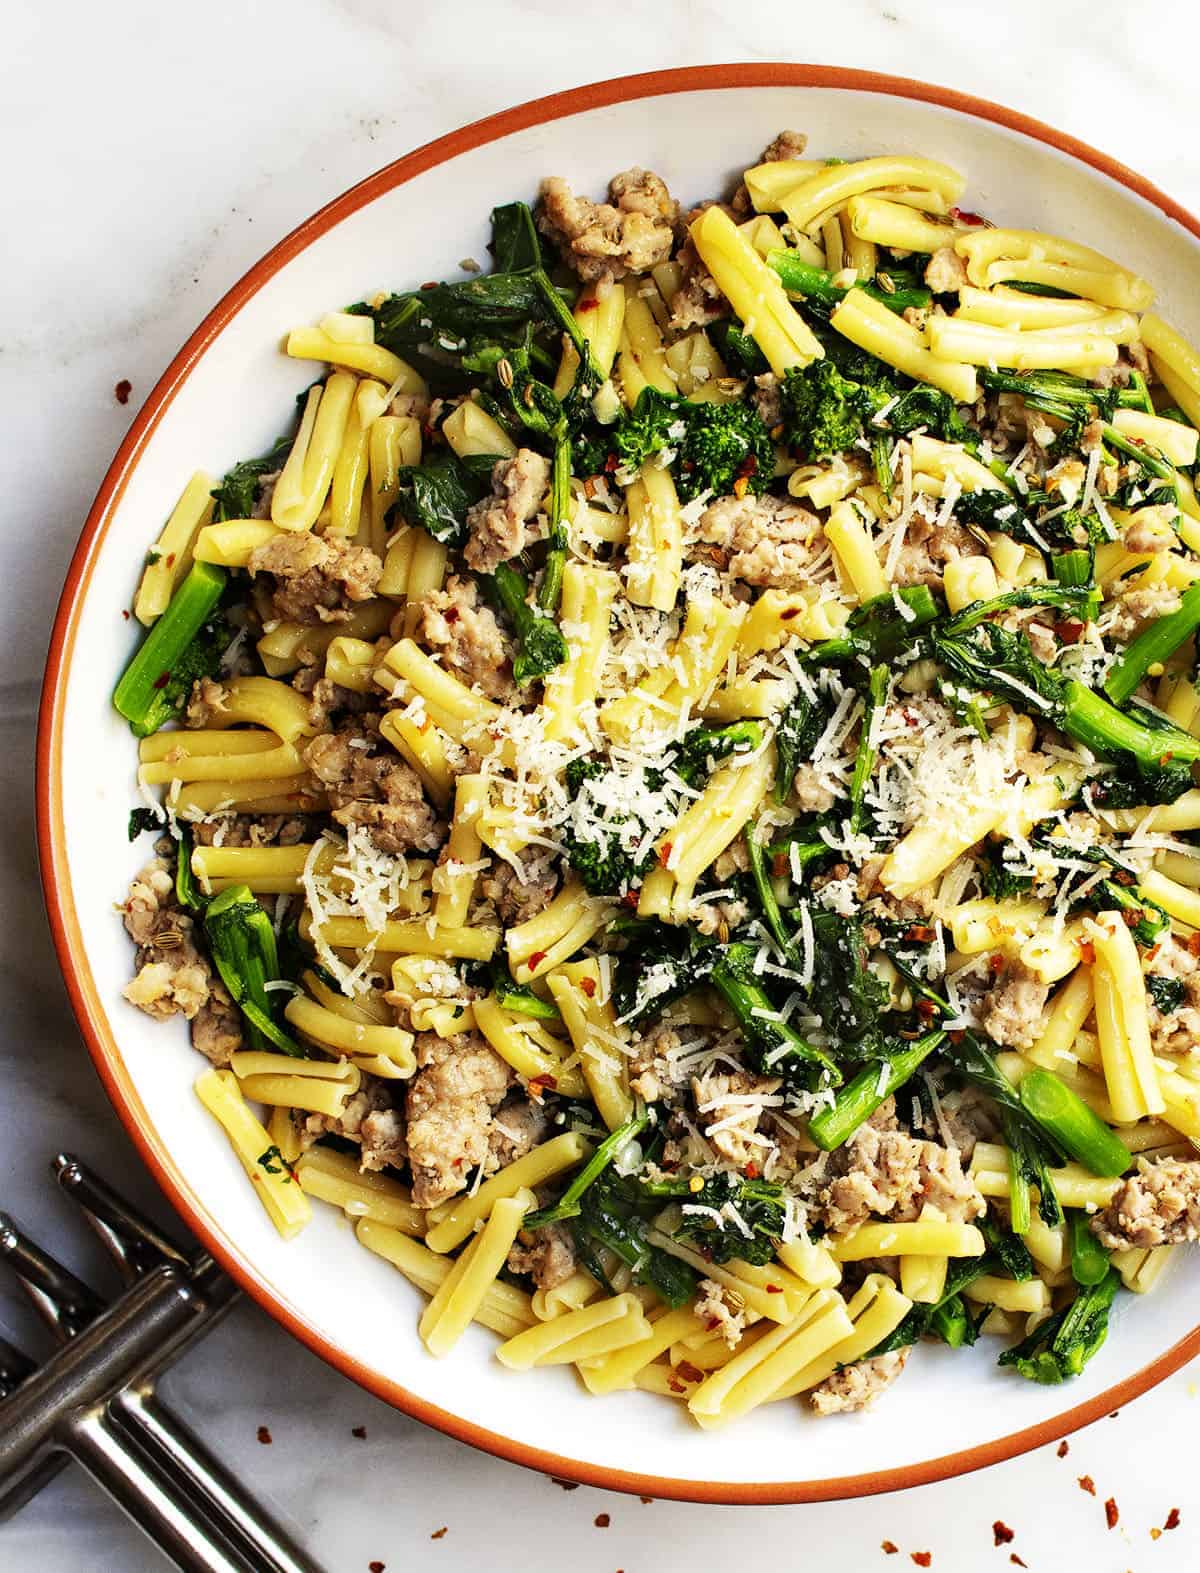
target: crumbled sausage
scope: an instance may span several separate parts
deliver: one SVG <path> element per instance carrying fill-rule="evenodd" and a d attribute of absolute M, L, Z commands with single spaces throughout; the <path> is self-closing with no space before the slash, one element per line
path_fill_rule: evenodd
<path fill-rule="evenodd" d="M 892 577 L 893 583 L 901 587 L 923 584 L 938 590 L 942 589 L 944 568 L 947 563 L 963 557 L 982 555 L 984 548 L 968 530 L 952 520 L 944 524 L 935 524 L 916 516 L 911 519 Z"/>
<path fill-rule="evenodd" d="M 741 1101 L 748 1097 L 768 1097 L 778 1092 L 782 1084 L 779 1079 L 759 1077 L 744 1069 L 730 1072 L 712 1072 L 692 1080 L 692 1096 L 706 1136 L 716 1152 L 740 1169 L 756 1156 L 761 1156 L 768 1143 L 756 1138 L 763 1105 Z"/>
<path fill-rule="evenodd" d="M 233 1055 L 245 1047 L 242 1015 L 222 983 L 216 977 L 210 977 L 208 983 L 209 995 L 190 1022 L 190 1031 L 192 1046 L 207 1058 L 213 1066 L 220 1068 L 228 1066 Z"/>
<path fill-rule="evenodd" d="M 1147 953 L 1146 976 L 1177 980 L 1183 984 L 1183 998 L 1175 1010 L 1164 1012 L 1148 992 L 1147 1001 L 1152 1047 L 1156 1054 L 1177 1055 L 1190 1053 L 1200 1039 L 1200 959 L 1170 934 L 1158 940 L 1152 952 Z"/>
<path fill-rule="evenodd" d="M 538 1290 L 552 1290 L 569 1279 L 575 1270 L 576 1260 L 573 1238 L 568 1228 L 561 1223 L 553 1223 L 533 1232 L 521 1231 L 507 1258 L 507 1266 L 513 1272 L 532 1275 Z"/>
<path fill-rule="evenodd" d="M 567 264 L 584 280 L 596 280 L 606 275 L 617 279 L 628 273 L 643 273 L 669 258 L 680 209 L 661 179 L 651 172 L 635 167 L 613 177 L 609 184 L 608 202 L 599 204 L 575 195 L 568 183 L 559 176 L 543 180 L 536 217 L 538 228 L 553 242 Z"/>
<path fill-rule="evenodd" d="M 251 552 L 246 566 L 251 576 L 265 571 L 276 579 L 270 602 L 278 618 L 305 624 L 345 621 L 351 614 L 352 604 L 371 599 L 382 571 L 381 560 L 367 548 L 344 542 L 334 535 L 319 536 L 309 531 L 280 534 Z"/>
<path fill-rule="evenodd" d="M 462 552 L 468 565 L 478 573 L 491 574 L 500 563 L 517 555 L 533 540 L 541 539 L 545 532 L 545 520 L 541 512 L 550 474 L 547 460 L 533 450 L 522 448 L 511 458 L 499 460 L 493 468 L 491 493 L 469 509 L 467 516 L 468 537 Z"/>
<path fill-rule="evenodd" d="M 223 847 L 244 847 L 287 846 L 299 844 L 315 834 L 311 821 L 304 816 L 279 814 L 254 817 L 230 812 L 195 821 L 190 826 L 194 841 L 199 845 Z"/>
<path fill-rule="evenodd" d="M 544 1104 L 523 1095 L 519 1100 L 504 1104 L 496 1111 L 489 1134 L 489 1152 L 484 1169 L 504 1167 L 520 1158 L 546 1138 L 549 1130 L 549 1116 Z"/>
<path fill-rule="evenodd" d="M 481 877 L 480 889 L 484 899 L 492 903 L 505 928 L 518 926 L 534 917 L 548 906 L 558 889 L 558 877 L 543 857 L 527 856 L 520 861 L 520 872 L 509 863 L 496 858 L 491 869 Z"/>
<path fill-rule="evenodd" d="M 767 163 L 802 159 L 807 146 L 807 134 L 790 129 L 784 129 L 769 143 L 760 156 L 759 163 Z"/>
<path fill-rule="evenodd" d="M 748 495 L 743 498 L 725 497 L 711 504 L 700 517 L 698 531 L 700 538 L 726 553 L 728 573 L 753 585 L 770 586 L 786 589 L 799 588 L 807 582 L 809 565 L 825 541 L 817 516 L 793 502 L 769 496 L 755 497 Z"/>
<path fill-rule="evenodd" d="M 891 1386 L 903 1370 L 910 1352 L 908 1346 L 844 1367 L 827 1378 L 807 1395 L 812 1408 L 818 1416 L 856 1411 L 870 1406 L 877 1397 Z"/>
<path fill-rule="evenodd" d="M 185 713 L 185 725 L 191 729 L 204 728 L 219 718 L 227 708 L 229 696 L 228 690 L 224 686 L 210 678 L 204 676 L 194 684 Z"/>
<path fill-rule="evenodd" d="M 783 418 L 781 384 L 780 380 L 772 371 L 755 376 L 752 398 L 755 408 L 760 418 L 770 431 L 779 425 Z"/>
<path fill-rule="evenodd" d="M 933 293 L 956 293 L 969 283 L 965 263 L 951 245 L 937 248 L 931 255 L 924 274 L 924 282 Z"/>
<path fill-rule="evenodd" d="M 925 1203 L 936 1207 L 952 1222 L 965 1222 L 983 1214 L 986 1205 L 971 1176 L 963 1172 L 959 1151 L 913 1137 L 895 1127 L 894 1102 L 889 1099 L 834 1157 L 832 1178 L 818 1191 L 817 1204 L 829 1232 L 843 1233 L 875 1214 L 897 1221 L 916 1221 Z"/>
<path fill-rule="evenodd" d="M 403 1120 L 394 1103 L 397 1083 L 364 1074 L 359 1089 L 348 1101 L 339 1117 L 309 1114 L 302 1119 L 301 1139 L 306 1146 L 326 1132 L 360 1144 L 360 1168 L 365 1171 L 377 1171 L 389 1166 L 401 1166 L 405 1161 L 407 1150 Z"/>
<path fill-rule="evenodd" d="M 1156 554 L 1169 550 L 1176 544 L 1177 539 L 1171 520 L 1176 511 L 1173 507 L 1159 506 L 1140 508 L 1133 516 L 1122 538 L 1122 545 L 1130 552 Z"/>
<path fill-rule="evenodd" d="M 336 716 L 360 714 L 372 705 L 373 697 L 344 687 L 327 677 L 319 675 L 319 668 L 315 666 L 302 667 L 293 680 L 293 687 L 309 696 L 308 722 L 317 731 L 330 730 Z"/>
<path fill-rule="evenodd" d="M 713 1280 L 704 1278 L 699 1281 L 696 1300 L 693 1309 L 696 1316 L 708 1326 L 711 1332 L 718 1334 L 730 1348 L 735 1347 L 740 1340 L 747 1324 L 745 1305 L 736 1291 Z"/>
<path fill-rule="evenodd" d="M 835 793 L 824 782 L 812 765 L 805 763 L 798 767 L 793 778 L 792 790 L 799 808 L 803 813 L 824 813 L 832 807 L 836 799 Z"/>
<path fill-rule="evenodd" d="M 1029 1047 L 1036 1041 L 1040 1031 L 1049 985 L 1040 979 L 1022 963 L 1018 961 L 1006 966 L 984 998 L 981 1025 L 983 1032 L 996 1043 L 1018 1049 Z"/>
<path fill-rule="evenodd" d="M 1124 1179 L 1107 1206 L 1093 1218 L 1091 1227 L 1105 1249 L 1148 1248 L 1200 1239 L 1200 1160 L 1140 1157 L 1136 1173 Z"/>
<path fill-rule="evenodd" d="M 477 687 L 490 699 L 503 703 L 511 700 L 514 689 L 510 656 L 498 620 L 490 607 L 480 604 L 477 584 L 472 580 L 451 575 L 443 589 L 429 590 L 420 600 L 415 636 L 426 648 L 439 655 L 444 666 L 469 686 Z"/>
<path fill-rule="evenodd" d="M 344 827 L 365 826 L 380 851 L 396 854 L 412 851 L 432 851 L 440 845 L 446 830 L 425 798 L 419 776 L 409 765 L 395 756 L 374 752 L 376 739 L 355 726 L 346 726 L 333 733 L 316 736 L 302 751 L 306 764 L 328 789 L 333 818 Z"/>
<path fill-rule="evenodd" d="M 1113 603 L 1113 609 L 1104 615 L 1105 630 L 1113 640 L 1124 643 L 1133 639 L 1151 622 L 1177 611 L 1182 603 L 1179 594 L 1167 585 L 1153 584 L 1138 588 L 1136 579 L 1130 582 L 1134 587 L 1125 590 Z"/>
<path fill-rule="evenodd" d="M 681 271 L 679 286 L 669 299 L 669 326 L 679 333 L 702 327 L 730 315 L 730 307 L 688 233 L 691 223 L 708 208 L 718 204 L 706 202 L 698 205 L 685 215 L 680 224 L 685 236 L 674 259 Z"/>
<path fill-rule="evenodd" d="M 465 1189 L 473 1169 L 484 1163 L 488 1153 L 493 1111 L 506 1095 L 511 1074 L 507 1065 L 478 1033 L 471 1032 L 444 1039 L 430 1032 L 417 1035 L 415 1050 L 419 1069 L 409 1084 L 406 1103 L 408 1154 L 413 1181 L 412 1196 L 417 1207 L 429 1208 Z"/>

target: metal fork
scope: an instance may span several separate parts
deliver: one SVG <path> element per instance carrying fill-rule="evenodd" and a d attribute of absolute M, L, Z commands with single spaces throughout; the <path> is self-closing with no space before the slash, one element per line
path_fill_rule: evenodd
<path fill-rule="evenodd" d="M 73 1457 L 183 1573 L 321 1573 L 285 1529 L 257 1504 L 196 1435 L 158 1400 L 154 1385 L 166 1367 L 230 1308 L 239 1294 L 233 1282 L 198 1248 L 187 1254 L 78 1160 L 61 1153 L 51 1166 L 61 1188 L 77 1203 L 117 1264 L 126 1287 L 110 1304 L 27 1237 L 6 1214 L 0 1213 L 0 1259 L 7 1259 L 60 1346 L 42 1366 L 0 1336 L 0 1519 L 18 1510 Z"/>

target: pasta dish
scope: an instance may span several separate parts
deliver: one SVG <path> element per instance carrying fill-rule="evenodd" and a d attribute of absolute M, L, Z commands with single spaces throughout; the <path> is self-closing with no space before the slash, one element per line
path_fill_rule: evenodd
<path fill-rule="evenodd" d="M 1077 239 L 997 226 L 961 205 L 966 177 L 927 157 L 809 158 L 802 135 L 784 131 L 726 197 L 684 210 L 657 174 L 630 168 L 595 202 L 558 177 L 492 213 L 488 268 L 468 257 L 451 280 L 375 295 L 291 331 L 284 348 L 316 373 L 269 452 L 189 481 L 147 556 L 132 611 L 145 633 L 113 696 L 138 741 L 140 797 L 129 831 L 156 839 L 120 910 L 138 954 L 126 999 L 155 1018 L 184 1017 L 206 1066 L 194 1084 L 282 1236 L 304 1229 L 314 1199 L 343 1209 L 361 1242 L 424 1291 L 419 1336 L 436 1357 L 482 1322 L 507 1368 L 569 1365 L 592 1394 L 647 1389 L 710 1429 L 792 1397 L 820 1416 L 863 1408 L 896 1380 L 919 1343 L 990 1347 L 1014 1379 L 1061 1383 L 1101 1349 L 1116 1299 L 1152 1289 L 1177 1247 L 1200 1234 L 1200 699 L 1195 638 L 1200 621 L 1200 354 L 1155 312 L 1152 284 Z"/>

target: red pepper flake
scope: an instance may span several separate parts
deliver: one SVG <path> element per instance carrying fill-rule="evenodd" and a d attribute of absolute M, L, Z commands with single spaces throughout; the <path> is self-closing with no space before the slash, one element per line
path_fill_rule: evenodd
<path fill-rule="evenodd" d="M 1116 1527 L 1119 1520 L 1119 1510 L 1114 1498 L 1110 1497 L 1104 1502 L 1104 1507 L 1107 1526 L 1110 1530 Z"/>
<path fill-rule="evenodd" d="M 610 453 L 606 458 L 603 467 L 603 472 L 607 474 L 613 473 L 618 467 L 618 460 L 616 454 Z"/>
<path fill-rule="evenodd" d="M 448 1526 L 443 1526 L 430 1534 L 431 1540 L 439 1540 L 447 1534 L 448 1530 Z"/>
<path fill-rule="evenodd" d="M 1181 1521 L 1180 1510 L 1176 1507 L 1172 1507 L 1164 1523 L 1163 1528 L 1166 1532 L 1176 1529 L 1179 1525 Z"/>
<path fill-rule="evenodd" d="M 595 1517 L 594 1522 L 595 1527 L 603 1529 L 609 1527 L 611 1522 L 610 1515 L 602 1512 Z"/>
<path fill-rule="evenodd" d="M 153 682 L 152 687 L 156 690 L 163 690 L 169 682 L 171 675 L 169 670 L 161 673 Z"/>
<path fill-rule="evenodd" d="M 998 1547 L 1011 1542 L 1014 1538 L 1015 1532 L 1001 1520 L 996 1520 L 993 1524 L 994 1545 Z"/>
<path fill-rule="evenodd" d="M 1081 961 L 1089 966 L 1095 963 L 1095 951 L 1094 944 L 1089 940 L 1081 940 L 1079 943 L 1079 950 Z"/>
<path fill-rule="evenodd" d="M 1128 928 L 1135 929 L 1145 916 L 1143 909 L 1139 908 L 1132 909 L 1122 909 L 1122 916 Z"/>
<path fill-rule="evenodd" d="M 1080 1489 L 1093 1496 L 1096 1495 L 1094 1481 L 1090 1475 L 1084 1475 L 1077 1478 Z"/>
<path fill-rule="evenodd" d="M 954 1029 L 948 1035 L 952 1044 L 959 1045 L 964 1041 L 965 1033 L 962 1029 Z"/>
<path fill-rule="evenodd" d="M 674 1369 L 677 1375 L 689 1383 L 702 1381 L 704 1373 L 691 1362 L 683 1360 Z"/>
<path fill-rule="evenodd" d="M 934 930 L 927 925 L 914 924 L 906 932 L 904 936 L 906 941 L 925 944 L 932 943 L 935 937 Z"/>
<path fill-rule="evenodd" d="M 636 910 L 639 904 L 640 896 L 640 889 L 636 889 L 626 892 L 621 899 L 623 905 L 632 910 Z"/>
<path fill-rule="evenodd" d="M 529 1079 L 527 1084 L 529 1091 L 537 1095 L 545 1090 L 554 1091 L 557 1086 L 557 1079 L 549 1073 L 541 1073 Z"/>
<path fill-rule="evenodd" d="M 589 977 L 584 977 L 580 979 L 580 986 L 582 990 L 588 998 L 594 998 L 597 986 L 596 980 Z"/>
<path fill-rule="evenodd" d="M 528 959 L 527 965 L 531 971 L 537 968 L 544 960 L 547 953 L 544 951 L 535 951 Z"/>
<path fill-rule="evenodd" d="M 453 623 L 459 620 L 460 614 L 459 610 L 455 607 L 451 606 L 444 611 L 442 615 L 447 623 Z"/>
<path fill-rule="evenodd" d="M 114 385 L 114 395 L 118 404 L 123 406 L 127 404 L 132 391 L 132 383 L 127 379 L 121 379 Z"/>
<path fill-rule="evenodd" d="M 658 861 L 665 870 L 668 866 L 673 847 L 673 843 L 669 841 L 663 843 L 658 852 Z"/>
<path fill-rule="evenodd" d="M 260 1425 L 257 1429 L 256 1435 L 259 1443 L 263 1445 L 270 1445 L 273 1440 L 270 1430 L 264 1425 Z"/>
<path fill-rule="evenodd" d="M 772 855 L 771 870 L 773 877 L 782 878 L 789 873 L 789 860 L 786 853 L 776 853 Z"/>
<path fill-rule="evenodd" d="M 369 1573 L 385 1573 L 385 1565 L 382 1561 L 374 1560 L 368 1564 Z"/>
<path fill-rule="evenodd" d="M 1072 645 L 1078 643 L 1082 636 L 1085 628 L 1084 623 L 1074 620 L 1064 620 L 1053 625 L 1053 631 L 1062 643 Z"/>
<path fill-rule="evenodd" d="M 743 1172 L 748 1179 L 753 1180 L 758 1178 L 760 1172 L 757 1163 L 752 1160 L 745 1165 Z"/>
<path fill-rule="evenodd" d="M 989 957 L 988 964 L 989 970 L 993 975 L 997 975 L 1004 969 L 1005 963 L 1005 959 L 1003 955 L 999 953 L 994 953 Z"/>
<path fill-rule="evenodd" d="M 550 1477 L 551 1481 L 565 1491 L 573 1491 L 579 1488 L 579 1482 L 570 1481 L 557 1477 Z"/>
<path fill-rule="evenodd" d="M 881 1550 L 887 1555 L 896 1555 L 899 1551 L 899 1547 L 892 1541 L 886 1539 L 881 1542 Z"/>
<path fill-rule="evenodd" d="M 1021 1557 L 1014 1552 L 1009 1557 L 1010 1563 L 1022 1568 L 1027 1568 L 1028 1566 Z"/>
<path fill-rule="evenodd" d="M 576 302 L 576 312 L 590 311 L 598 309 L 599 302 L 595 294 L 584 297 Z"/>
<path fill-rule="evenodd" d="M 923 1568 L 927 1568 L 931 1565 L 932 1557 L 930 1551 L 911 1552 L 911 1561 L 916 1565 Z"/>
<path fill-rule="evenodd" d="M 1162 1530 L 1156 1526 L 1152 1526 L 1149 1532 L 1151 1539 L 1157 1541 L 1162 1536 Z"/>
<path fill-rule="evenodd" d="M 975 212 L 954 206 L 949 209 L 949 217 L 959 224 L 970 227 L 986 226 L 988 222 L 984 217 Z"/>
<path fill-rule="evenodd" d="M 639 1499 L 640 1503 L 644 1505 L 649 1505 L 654 1503 L 655 1499 L 648 1496 L 640 1496 Z"/>
<path fill-rule="evenodd" d="M 357 1439 L 364 1440 L 367 1436 L 367 1432 L 365 1426 L 355 1426 L 352 1429 L 351 1435 Z"/>
<path fill-rule="evenodd" d="M 1060 1443 L 1057 1452 L 1057 1457 L 1064 1458 L 1069 1454 L 1069 1442 L 1064 1438 Z"/>
<path fill-rule="evenodd" d="M 785 621 L 790 620 L 799 615 L 801 607 L 787 607 L 782 610 L 779 615 L 781 621 Z"/>
<path fill-rule="evenodd" d="M 122 608 L 121 614 L 124 621 L 129 621 L 131 617 L 131 612 L 127 609 Z"/>
<path fill-rule="evenodd" d="M 782 1286 L 777 1284 L 767 1284 L 765 1287 L 767 1293 L 774 1294 L 778 1294 L 783 1292 Z"/>
<path fill-rule="evenodd" d="M 936 1014 L 937 1008 L 932 1000 L 925 998 L 921 998 L 916 1005 L 917 1014 L 927 1021 Z"/>
<path fill-rule="evenodd" d="M 1194 956 L 1200 956 L 1200 929 L 1188 936 L 1187 947 L 1190 954 Z"/>

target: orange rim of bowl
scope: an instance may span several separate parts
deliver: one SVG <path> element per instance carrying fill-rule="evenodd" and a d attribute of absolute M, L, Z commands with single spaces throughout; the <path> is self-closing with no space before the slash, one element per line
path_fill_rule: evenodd
<path fill-rule="evenodd" d="M 167 368 L 129 429 L 97 493 L 69 567 L 51 636 L 40 705 L 37 747 L 37 820 L 41 877 L 52 935 L 74 1012 L 101 1081 L 141 1156 L 189 1228 L 248 1294 L 295 1337 L 362 1387 L 413 1417 L 457 1439 L 517 1464 L 605 1489 L 708 1503 L 763 1504 L 832 1500 L 910 1488 L 985 1467 L 1046 1444 L 1102 1417 L 1158 1384 L 1200 1351 L 1200 1326 L 1128 1378 L 1051 1418 L 975 1447 L 887 1470 L 805 1481 L 736 1482 L 663 1477 L 587 1462 L 511 1439 L 420 1398 L 350 1356 L 302 1317 L 236 1248 L 192 1193 L 148 1115 L 120 1053 L 84 949 L 66 858 L 61 775 L 65 698 L 80 612 L 109 525 L 141 457 L 173 399 L 224 328 L 267 281 L 335 225 L 394 188 L 464 152 L 528 128 L 622 102 L 695 91 L 781 87 L 867 92 L 924 102 L 998 125 L 1066 153 L 1137 194 L 1200 239 L 1200 221 L 1143 177 L 1099 151 L 1028 116 L 953 89 L 868 71 L 794 63 L 758 63 L 691 67 L 619 77 L 544 97 L 487 117 L 427 144 L 364 179 L 309 218 L 256 263 L 205 318 Z"/>

